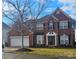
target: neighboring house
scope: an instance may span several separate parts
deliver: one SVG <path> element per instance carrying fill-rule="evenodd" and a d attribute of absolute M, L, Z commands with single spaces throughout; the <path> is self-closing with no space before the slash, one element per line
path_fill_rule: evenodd
<path fill-rule="evenodd" d="M 6 24 L 3 22 L 2 23 L 2 44 L 8 43 L 8 33 L 10 29 L 10 27 Z"/>
<path fill-rule="evenodd" d="M 25 23 L 28 24 L 29 23 L 30 24 L 29 27 L 31 24 L 31 28 L 32 30 L 29 29 L 28 31 L 31 31 L 27 33 L 28 32 L 24 32 L 24 46 L 27 47 L 25 46 L 32 47 L 36 47 L 40 46 L 41 47 L 46 47 L 61 46 L 63 45 L 68 46 L 72 46 L 73 47 L 74 46 L 75 38 L 75 30 L 74 32 L 75 26 L 75 20 L 74 20 L 69 16 L 62 11 L 61 9 L 57 8 L 52 14 L 48 15 L 37 20 L 29 20 Z M 22 40 L 19 32 L 14 30 L 12 30 L 16 28 L 15 26 L 9 33 L 9 46 L 12 47 L 18 47 L 22 46 Z"/>

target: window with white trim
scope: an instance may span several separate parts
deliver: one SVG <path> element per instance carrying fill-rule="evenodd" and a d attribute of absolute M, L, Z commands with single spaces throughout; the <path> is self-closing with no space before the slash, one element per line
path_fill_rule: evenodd
<path fill-rule="evenodd" d="M 62 44 L 67 45 L 69 44 L 69 42 L 68 35 L 64 35 L 66 34 L 60 36 L 60 45 L 64 45 Z"/>
<path fill-rule="evenodd" d="M 53 23 L 51 21 L 49 24 L 49 30 L 52 30 L 53 28 Z"/>
<path fill-rule="evenodd" d="M 44 35 L 37 35 L 37 44 L 44 44 Z"/>
<path fill-rule="evenodd" d="M 59 24 L 60 29 L 68 29 L 68 21 L 60 21 Z"/>
<path fill-rule="evenodd" d="M 43 30 L 43 24 L 41 23 L 37 23 L 36 28 L 38 30 Z"/>

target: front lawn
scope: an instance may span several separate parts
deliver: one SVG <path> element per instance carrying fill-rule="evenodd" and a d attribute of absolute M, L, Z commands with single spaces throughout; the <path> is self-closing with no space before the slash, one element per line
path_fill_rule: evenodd
<path fill-rule="evenodd" d="M 76 57 L 76 49 L 74 48 L 29 48 L 34 51 L 28 52 L 17 52 L 15 53 L 20 53 L 23 54 L 21 53 L 27 54 L 40 55 L 48 56 L 61 57 L 59 56 L 66 57 Z"/>

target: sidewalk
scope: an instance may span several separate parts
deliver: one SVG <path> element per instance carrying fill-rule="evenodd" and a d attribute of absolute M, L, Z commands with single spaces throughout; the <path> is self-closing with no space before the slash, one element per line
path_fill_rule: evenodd
<path fill-rule="evenodd" d="M 18 49 L 20 48 L 16 48 L 6 47 L 2 49 L 2 52 L 12 52 L 17 50 Z"/>

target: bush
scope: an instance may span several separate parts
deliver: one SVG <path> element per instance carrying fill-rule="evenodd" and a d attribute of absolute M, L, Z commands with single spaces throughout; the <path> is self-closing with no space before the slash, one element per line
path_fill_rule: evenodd
<path fill-rule="evenodd" d="M 4 44 L 2 44 L 2 48 L 4 48 Z"/>
<path fill-rule="evenodd" d="M 8 43 L 6 42 L 5 41 L 5 46 L 8 47 Z"/>

